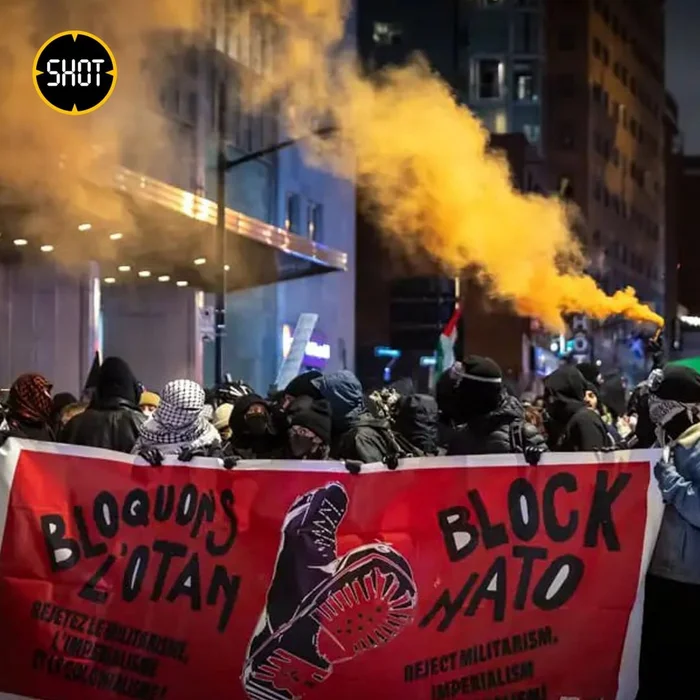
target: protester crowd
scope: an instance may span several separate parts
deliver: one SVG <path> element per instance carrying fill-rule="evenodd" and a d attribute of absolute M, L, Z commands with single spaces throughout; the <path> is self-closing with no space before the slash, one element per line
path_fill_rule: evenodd
<path fill-rule="evenodd" d="M 564 365 L 545 379 L 543 396 L 517 396 L 509 390 L 500 367 L 490 358 L 471 356 L 455 364 L 440 376 L 433 396 L 416 392 L 410 379 L 367 393 L 353 372 L 305 372 L 276 394 L 263 397 L 243 382 L 229 381 L 208 391 L 192 380 L 180 379 L 168 383 L 159 394 L 145 390 L 123 359 L 106 358 L 81 400 L 63 392 L 52 396 L 51 381 L 38 374 L 22 374 L 13 384 L 1 407 L 0 445 L 8 436 L 102 448 L 139 455 L 151 465 L 161 465 L 166 455 L 186 462 L 197 456 L 220 458 L 227 469 L 246 459 L 340 460 L 352 474 L 360 472 L 364 463 L 381 463 L 394 470 L 405 457 L 522 453 L 530 465 L 537 465 L 544 452 L 595 452 L 658 446 L 667 448 L 654 473 L 667 507 L 647 579 L 639 699 L 667 697 L 672 675 L 673 687 L 694 687 L 694 669 L 691 662 L 699 645 L 690 638 L 700 620 L 700 417 L 700 375 L 690 368 L 675 365 L 657 369 L 628 396 L 620 378 L 604 381 L 595 365 Z"/>

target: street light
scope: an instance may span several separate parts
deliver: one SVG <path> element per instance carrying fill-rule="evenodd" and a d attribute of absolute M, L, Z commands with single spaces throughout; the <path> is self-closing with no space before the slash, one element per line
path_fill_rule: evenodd
<path fill-rule="evenodd" d="M 227 80 L 219 80 L 218 89 L 218 103 L 217 128 L 218 132 L 216 201 L 217 205 L 216 244 L 216 257 L 220 260 L 221 284 L 215 296 L 214 322 L 215 328 L 215 356 L 214 360 L 216 385 L 220 384 L 225 377 L 224 356 L 224 341 L 226 334 L 226 309 L 227 273 L 230 267 L 226 265 L 227 253 L 227 241 L 225 221 L 226 201 L 226 174 L 232 169 L 295 145 L 311 136 L 326 137 L 339 130 L 334 126 L 321 127 L 297 138 L 290 138 L 268 147 L 250 153 L 232 160 L 228 159 L 226 151 L 226 119 L 228 111 Z M 228 30 L 225 35 L 228 39 Z"/>

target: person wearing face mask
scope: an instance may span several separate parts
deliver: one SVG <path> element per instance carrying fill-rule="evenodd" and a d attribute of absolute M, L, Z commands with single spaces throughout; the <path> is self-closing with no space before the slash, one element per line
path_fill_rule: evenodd
<path fill-rule="evenodd" d="M 144 390 L 141 394 L 139 402 L 139 407 L 146 417 L 151 417 L 160 404 L 160 397 L 156 393 Z"/>
<path fill-rule="evenodd" d="M 244 459 L 273 459 L 278 458 L 282 455 L 284 448 L 283 439 L 275 429 L 271 415 L 269 403 L 259 395 L 252 394 L 243 397 L 238 400 L 232 410 L 229 421 L 231 432 L 229 447 L 232 452 Z"/>
<path fill-rule="evenodd" d="M 325 460 L 329 458 L 332 424 L 330 406 L 327 401 L 321 400 L 312 403 L 308 408 L 294 412 L 290 419 L 290 426 L 287 432 L 289 457 L 294 459 L 317 460 Z"/>
<path fill-rule="evenodd" d="M 649 417 L 655 429 L 658 444 L 665 448 L 662 459 L 655 465 L 654 472 L 665 506 L 661 525 L 646 579 L 639 679 L 641 684 L 637 700 L 686 697 L 697 682 L 695 664 L 700 652 L 700 642 L 695 634 L 700 623 L 700 375 L 689 367 L 667 366 L 661 375 L 650 378 Z"/>

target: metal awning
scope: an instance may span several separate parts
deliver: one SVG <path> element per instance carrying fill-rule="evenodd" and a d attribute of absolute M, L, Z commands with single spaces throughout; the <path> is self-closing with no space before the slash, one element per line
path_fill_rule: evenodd
<path fill-rule="evenodd" d="M 80 258 L 99 261 L 103 277 L 118 283 L 147 283 L 159 278 L 210 291 L 221 288 L 224 268 L 226 287 L 230 291 L 330 272 L 347 270 L 347 254 L 230 209 L 226 210 L 227 247 L 225 261 L 216 246 L 216 204 L 209 199 L 121 167 L 114 177 L 115 186 L 124 199 L 128 222 L 91 221 L 89 234 L 85 235 L 78 248 Z M 41 255 L 39 244 L 53 244 L 50 236 L 16 249 L 7 242 L 2 247 L 14 257 L 26 258 Z M 80 236 L 77 222 L 57 222 L 56 227 Z M 112 245 L 105 244 L 117 229 L 122 237 Z"/>

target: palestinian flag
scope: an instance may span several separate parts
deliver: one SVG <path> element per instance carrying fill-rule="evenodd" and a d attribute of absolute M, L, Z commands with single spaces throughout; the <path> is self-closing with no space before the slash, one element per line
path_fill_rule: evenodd
<path fill-rule="evenodd" d="M 446 370 L 455 363 L 454 348 L 457 337 L 458 330 L 458 326 L 461 316 L 461 310 L 458 304 L 456 305 L 452 315 L 439 337 L 436 355 L 435 376 L 438 377 Z"/>

